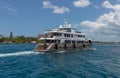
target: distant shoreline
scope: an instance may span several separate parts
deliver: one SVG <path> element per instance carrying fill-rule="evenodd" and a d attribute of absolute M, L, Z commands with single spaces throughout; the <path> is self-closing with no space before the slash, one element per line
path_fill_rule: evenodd
<path fill-rule="evenodd" d="M 108 41 L 110 42 L 104 41 L 93 41 L 94 44 L 120 44 L 120 42 L 116 42 L 110 41 L 112 42 Z"/>
<path fill-rule="evenodd" d="M 11 37 L 13 38 L 8 37 L 4 37 L 0 38 L 0 44 L 31 44 L 32 42 L 32 44 L 36 43 L 34 44 L 41 42 L 39 39 L 40 38 L 34 37 L 28 37 L 22 36 L 19 36 L 15 37 Z M 120 42 L 118 41 L 93 41 L 93 44 L 120 44 Z"/>
<path fill-rule="evenodd" d="M 8 37 L 4 37 L 0 38 L 0 44 L 17 44 L 30 43 L 38 43 L 39 41 L 40 40 L 34 37 L 28 37 L 22 36 L 18 36 L 16 37 L 11 37 L 13 38 Z"/>

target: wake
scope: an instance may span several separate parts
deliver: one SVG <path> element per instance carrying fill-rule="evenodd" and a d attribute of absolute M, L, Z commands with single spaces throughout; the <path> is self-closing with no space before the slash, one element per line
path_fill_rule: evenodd
<path fill-rule="evenodd" d="M 91 50 L 95 51 L 97 49 L 95 48 L 91 48 L 87 50 Z"/>
<path fill-rule="evenodd" d="M 21 52 L 9 53 L 4 54 L 0 54 L 0 57 L 4 57 L 17 56 L 29 55 L 34 54 L 45 54 L 45 52 L 40 52 L 28 51 L 23 51 Z M 57 52 L 53 52 L 54 53 L 63 53 L 68 51 L 59 51 Z M 96 50 L 96 48 L 88 48 L 90 49 L 85 49 L 88 50 Z M 52 53 L 52 52 L 51 52 L 51 53 Z"/>
<path fill-rule="evenodd" d="M 4 57 L 13 56 L 18 56 L 25 55 L 38 54 L 42 54 L 42 53 L 31 51 L 24 51 L 22 52 L 11 53 L 1 54 L 0 53 L 0 57 Z"/>

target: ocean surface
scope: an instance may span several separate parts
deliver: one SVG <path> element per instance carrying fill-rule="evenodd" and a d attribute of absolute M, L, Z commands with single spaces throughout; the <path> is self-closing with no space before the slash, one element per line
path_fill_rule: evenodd
<path fill-rule="evenodd" d="M 43 53 L 33 52 L 33 50 L 36 44 L 0 44 L 0 78 L 120 78 L 120 44 L 95 44 L 93 47 L 96 49 L 90 50 L 81 51 L 73 52 L 59 52 L 47 53 Z"/>

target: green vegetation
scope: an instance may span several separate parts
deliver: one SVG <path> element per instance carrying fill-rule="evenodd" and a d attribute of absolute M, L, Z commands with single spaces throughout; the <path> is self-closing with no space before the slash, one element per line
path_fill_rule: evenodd
<path fill-rule="evenodd" d="M 11 38 L 9 37 L 4 37 L 0 38 L 0 43 L 32 43 L 39 42 L 39 40 L 37 38 L 33 37 L 28 37 L 22 36 L 18 36 L 16 37 Z"/>

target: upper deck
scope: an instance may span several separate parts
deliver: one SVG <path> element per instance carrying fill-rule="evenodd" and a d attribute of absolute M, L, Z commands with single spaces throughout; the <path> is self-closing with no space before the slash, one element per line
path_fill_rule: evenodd
<path fill-rule="evenodd" d="M 59 26 L 59 28 L 45 31 L 45 33 L 54 33 L 54 32 L 58 33 L 56 32 L 61 33 L 74 34 L 85 35 L 84 33 L 74 30 L 76 29 L 72 27 L 71 24 L 67 23 L 69 22 L 64 22 L 64 24 Z"/>
<path fill-rule="evenodd" d="M 71 24 L 67 23 L 69 22 L 64 22 L 64 24 L 59 26 L 59 28 L 55 29 L 47 30 L 45 31 L 43 37 L 40 38 L 40 40 L 48 39 L 51 40 L 59 40 L 57 39 L 62 40 L 74 40 L 78 41 L 79 40 L 83 41 L 87 38 L 85 38 L 85 34 L 81 32 L 74 30 L 76 29 L 72 27 Z"/>

